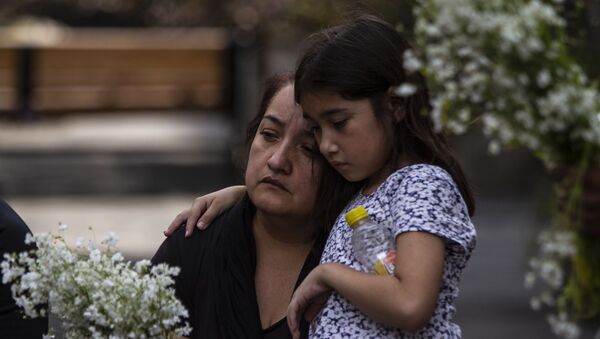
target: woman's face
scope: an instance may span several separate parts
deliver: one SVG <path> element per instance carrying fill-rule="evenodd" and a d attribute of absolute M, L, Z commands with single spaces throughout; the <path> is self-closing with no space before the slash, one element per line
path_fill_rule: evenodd
<path fill-rule="evenodd" d="M 308 131 L 300 108 L 294 101 L 293 86 L 290 84 L 281 89 L 273 98 L 261 122 L 251 145 L 245 179 L 248 193 L 255 206 L 261 211 L 279 216 L 300 217 L 307 217 L 314 207 L 318 185 L 318 179 L 320 175 L 321 165 L 317 158 L 318 150 L 314 138 Z"/>

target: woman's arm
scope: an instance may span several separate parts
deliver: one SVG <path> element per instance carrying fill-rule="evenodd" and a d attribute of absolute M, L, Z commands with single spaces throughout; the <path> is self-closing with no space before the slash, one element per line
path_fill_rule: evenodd
<path fill-rule="evenodd" d="M 357 271 L 344 265 L 332 263 L 320 265 L 311 272 L 293 295 L 288 311 L 288 324 L 295 338 L 299 336 L 298 325 L 300 316 L 304 315 L 307 320 L 312 320 L 323 306 L 332 290 L 336 291 L 347 299 L 362 312 L 375 321 L 407 331 L 414 332 L 426 325 L 432 316 L 436 306 L 443 272 L 444 254 L 444 240 L 434 235 L 423 232 L 406 232 L 396 238 L 397 257 L 394 275 L 383 276 Z"/>
<path fill-rule="evenodd" d="M 228 187 L 212 193 L 196 198 L 191 207 L 178 214 L 164 233 L 168 237 L 185 222 L 186 224 L 186 237 L 190 236 L 195 226 L 202 230 L 207 228 L 210 223 L 216 218 L 242 198 L 246 192 L 246 187 L 242 185 Z"/>

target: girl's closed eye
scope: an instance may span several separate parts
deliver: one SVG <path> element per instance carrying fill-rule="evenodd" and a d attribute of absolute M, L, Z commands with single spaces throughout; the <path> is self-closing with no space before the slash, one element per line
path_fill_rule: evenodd
<path fill-rule="evenodd" d="M 345 127 L 348 121 L 348 119 L 340 119 L 342 120 L 333 121 L 332 124 L 335 129 L 339 130 Z"/>

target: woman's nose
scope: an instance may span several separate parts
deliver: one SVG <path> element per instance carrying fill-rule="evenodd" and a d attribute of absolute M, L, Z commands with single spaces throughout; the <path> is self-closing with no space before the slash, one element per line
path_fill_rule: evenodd
<path fill-rule="evenodd" d="M 280 144 L 278 147 L 269 158 L 267 162 L 268 167 L 272 170 L 278 172 L 282 172 L 286 174 L 291 173 L 293 167 L 292 162 L 290 155 L 290 150 L 288 146 L 284 144 Z"/>

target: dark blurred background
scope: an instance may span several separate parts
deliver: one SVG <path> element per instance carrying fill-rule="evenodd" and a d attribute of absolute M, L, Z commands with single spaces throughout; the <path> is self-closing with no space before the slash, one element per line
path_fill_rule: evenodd
<path fill-rule="evenodd" d="M 55 230 L 59 221 L 70 225 L 69 237 L 92 236 L 86 228 L 91 225 L 97 235 L 113 229 L 121 238 L 120 249 L 131 259 L 150 257 L 163 239 L 162 231 L 176 214 L 191 204 L 193 197 L 242 180 L 235 158 L 243 136 L 243 127 L 255 113 L 263 79 L 274 72 L 292 71 L 300 42 L 309 33 L 344 20 L 353 11 L 366 11 L 380 15 L 410 37 L 413 24 L 412 8 L 415 1 L 265 0 L 5 0 L 0 3 L 0 196 L 15 208 L 34 231 Z M 478 197 L 478 211 L 474 219 L 479 235 L 478 247 L 464 275 L 457 316 L 465 338 L 552 338 L 543 315 L 530 311 L 528 299 L 532 292 L 523 289 L 523 277 L 536 233 L 548 221 L 551 186 L 540 162 L 524 150 L 515 149 L 496 156 L 487 155 L 487 141 L 476 131 L 452 140 Z M 592 80 L 600 77 L 600 0 L 564 1 L 562 13 L 568 22 L 569 46 Z"/>

